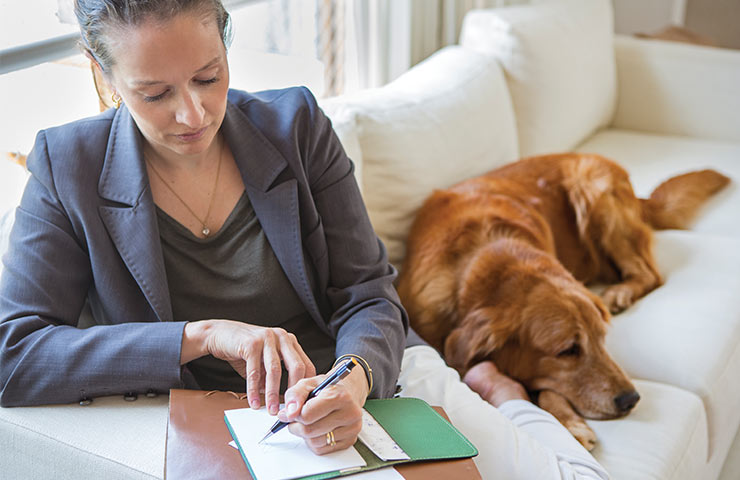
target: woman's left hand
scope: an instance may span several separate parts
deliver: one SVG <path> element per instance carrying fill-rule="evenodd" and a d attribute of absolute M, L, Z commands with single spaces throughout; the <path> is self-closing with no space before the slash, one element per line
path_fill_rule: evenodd
<path fill-rule="evenodd" d="M 368 384 L 363 368 L 355 368 L 349 375 L 337 384 L 324 388 L 317 396 L 306 402 L 308 395 L 327 375 L 319 375 L 298 381 L 296 385 L 285 392 L 285 408 L 278 413 L 278 418 L 283 421 L 292 422 L 288 427 L 291 433 L 304 439 L 305 443 L 314 453 L 321 455 L 348 448 L 355 443 L 362 426 L 362 407 L 368 394 Z"/>

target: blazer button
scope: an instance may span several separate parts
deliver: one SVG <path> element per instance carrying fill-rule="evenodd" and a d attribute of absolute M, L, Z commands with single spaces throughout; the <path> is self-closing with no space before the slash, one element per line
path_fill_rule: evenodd
<path fill-rule="evenodd" d="M 158 395 L 158 393 L 152 389 L 149 389 L 146 393 L 146 397 L 151 398 L 157 397 Z"/>
<path fill-rule="evenodd" d="M 134 401 L 136 400 L 138 396 L 137 393 L 133 392 L 129 392 L 125 394 L 124 395 L 123 397 L 125 401 L 130 401 L 128 402 Z"/>
<path fill-rule="evenodd" d="M 90 398 L 84 397 L 79 400 L 79 405 L 82 406 L 87 406 L 89 405 L 94 401 Z"/>

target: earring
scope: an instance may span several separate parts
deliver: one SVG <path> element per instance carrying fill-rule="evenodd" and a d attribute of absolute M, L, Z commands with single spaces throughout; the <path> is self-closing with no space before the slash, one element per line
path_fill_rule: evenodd
<path fill-rule="evenodd" d="M 122 100 L 121 96 L 116 92 L 114 92 L 111 96 L 111 98 L 113 102 L 114 107 L 117 109 L 121 106 Z"/>

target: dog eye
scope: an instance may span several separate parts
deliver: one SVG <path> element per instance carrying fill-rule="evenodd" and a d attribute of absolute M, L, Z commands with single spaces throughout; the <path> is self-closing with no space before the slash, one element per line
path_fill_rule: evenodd
<path fill-rule="evenodd" d="M 563 357 L 578 356 L 581 352 L 581 350 L 579 344 L 575 343 L 572 346 L 567 349 L 562 351 L 557 354 L 557 357 Z"/>

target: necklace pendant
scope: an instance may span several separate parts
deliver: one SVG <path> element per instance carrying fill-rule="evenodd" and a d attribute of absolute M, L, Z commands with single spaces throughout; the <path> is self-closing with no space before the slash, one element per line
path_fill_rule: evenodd
<path fill-rule="evenodd" d="M 206 238 L 210 233 L 210 229 L 207 226 L 203 226 L 202 233 Z"/>

